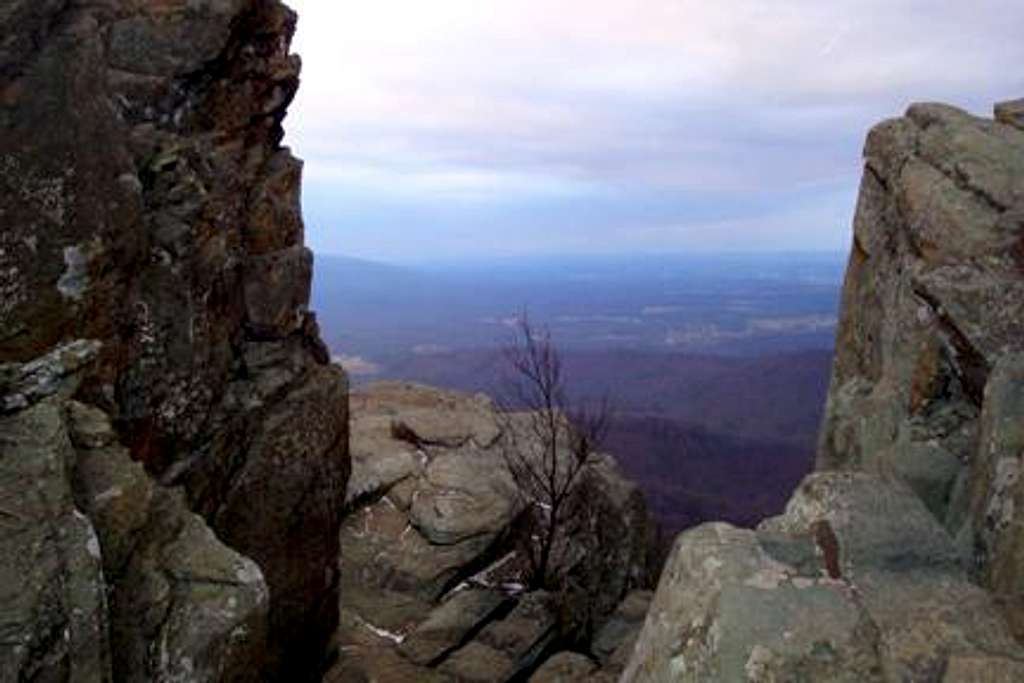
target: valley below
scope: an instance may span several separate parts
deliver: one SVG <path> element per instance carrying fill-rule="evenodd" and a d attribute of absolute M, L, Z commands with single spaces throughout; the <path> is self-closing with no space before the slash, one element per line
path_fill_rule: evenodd
<path fill-rule="evenodd" d="M 502 348 L 511 341 L 516 320 L 525 311 L 536 325 L 549 329 L 563 359 L 566 381 L 575 399 L 584 402 L 608 395 L 616 415 L 603 448 L 616 456 L 625 474 L 640 484 L 656 517 L 667 536 L 707 520 L 724 520 L 747 527 L 781 510 L 794 487 L 810 469 L 829 379 L 837 300 L 844 259 L 839 256 L 815 254 L 674 256 L 625 261 L 608 258 L 518 261 L 480 266 L 398 267 L 333 256 L 318 257 L 313 297 L 326 342 L 355 385 L 390 378 L 502 398 L 509 378 Z"/>

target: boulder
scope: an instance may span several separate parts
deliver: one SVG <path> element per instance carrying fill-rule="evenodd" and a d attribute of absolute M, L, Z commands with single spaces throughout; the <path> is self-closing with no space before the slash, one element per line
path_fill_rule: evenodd
<path fill-rule="evenodd" d="M 949 677 L 950 668 L 981 671 L 1006 681 L 1024 661 L 1024 649 L 1015 642 L 991 596 L 970 582 L 952 540 L 919 499 L 901 483 L 854 473 L 820 473 L 809 476 L 794 495 L 784 514 L 751 531 L 720 524 L 705 524 L 678 537 L 622 681 L 795 680 L 866 681 L 909 680 L 964 680 Z"/>
<path fill-rule="evenodd" d="M 376 382 L 353 394 L 353 412 L 372 429 L 385 422 L 389 429 L 392 422 L 401 423 L 422 443 L 436 446 L 457 447 L 469 444 L 485 449 L 493 445 L 501 430 L 494 418 L 494 403 L 482 393 L 473 395 L 406 382 L 392 381 Z"/>
<path fill-rule="evenodd" d="M 341 580 L 344 591 L 354 594 L 368 590 L 387 589 L 404 593 L 426 601 L 436 600 L 455 584 L 458 578 L 485 557 L 488 550 L 487 539 L 480 537 L 451 545 L 436 545 L 431 543 L 412 527 L 408 515 L 385 499 L 370 506 L 361 508 L 347 517 L 342 525 L 340 545 L 345 549 L 340 561 Z"/>
<path fill-rule="evenodd" d="M 509 525 L 518 512 L 518 503 L 514 484 L 502 462 L 491 453 L 477 449 L 461 448 L 436 456 L 427 467 L 422 480 L 414 494 L 410 514 L 411 524 L 433 544 L 450 545 L 476 538 L 493 538 Z"/>

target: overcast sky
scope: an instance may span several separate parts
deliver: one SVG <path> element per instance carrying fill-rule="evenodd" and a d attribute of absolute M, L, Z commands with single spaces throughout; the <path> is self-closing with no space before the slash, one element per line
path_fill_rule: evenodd
<path fill-rule="evenodd" d="M 303 56 L 303 85 L 286 123 L 288 144 L 306 161 L 304 196 L 308 243 L 316 250 L 388 261 L 427 261 L 529 254 L 667 252 L 702 250 L 845 250 L 848 246 L 864 134 L 879 119 L 900 114 L 911 101 L 940 99 L 989 116 L 994 100 L 1024 96 L 1024 2 L 1017 0 L 437 0 L 373 0 L 369 2 L 287 0 L 301 15 L 294 49 Z"/>

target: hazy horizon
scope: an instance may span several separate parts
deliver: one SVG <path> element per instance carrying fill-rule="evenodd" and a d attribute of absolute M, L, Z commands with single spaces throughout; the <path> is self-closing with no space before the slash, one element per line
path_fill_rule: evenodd
<path fill-rule="evenodd" d="M 797 260 L 820 258 L 845 261 L 849 254 L 849 249 L 825 250 L 780 249 L 776 250 L 686 250 L 655 252 L 651 251 L 634 251 L 591 253 L 583 252 L 537 252 L 509 255 L 497 254 L 431 255 L 422 257 L 385 254 L 380 257 L 370 257 L 355 255 L 341 251 L 329 251 L 321 248 L 313 250 L 316 257 L 333 258 L 389 267 L 429 270 L 447 266 L 469 268 L 506 265 L 513 266 L 537 265 L 541 264 L 639 262 L 653 260 L 695 259 L 708 262 L 736 260 L 793 258 Z"/>
<path fill-rule="evenodd" d="M 286 125 L 286 142 L 306 161 L 304 199 L 308 243 L 320 253 L 341 253 L 377 261 L 467 260 L 544 254 L 611 254 L 669 251 L 798 250 L 843 252 L 848 248 L 865 136 L 872 124 L 900 114 L 913 101 L 942 100 L 988 116 L 993 102 L 1022 95 L 1024 81 L 1010 65 L 1024 62 L 1024 43 L 1016 35 L 1024 20 L 1024 4 L 1014 0 L 938 4 L 921 0 L 783 0 L 769 5 L 753 0 L 608 0 L 502 3 L 495 0 L 453 0 L 429 4 L 382 0 L 368 5 L 290 0 L 301 16 L 294 49 L 303 57 L 303 83 Z"/>

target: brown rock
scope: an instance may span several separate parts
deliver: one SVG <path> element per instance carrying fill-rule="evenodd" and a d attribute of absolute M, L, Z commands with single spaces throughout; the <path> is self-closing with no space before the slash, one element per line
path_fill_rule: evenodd
<path fill-rule="evenodd" d="M 1024 99 L 1017 99 L 996 104 L 994 108 L 994 114 L 997 121 L 1017 128 L 1024 129 Z"/>
<path fill-rule="evenodd" d="M 593 661 L 580 654 L 567 652 L 563 652 L 552 657 L 541 666 L 529 679 L 529 683 L 571 683 L 590 680 L 597 667 Z"/>
<path fill-rule="evenodd" d="M 491 683 L 498 680 L 505 680 L 515 672 L 515 665 L 513 660 L 507 655 L 502 652 L 480 642 L 473 641 L 461 649 L 443 663 L 438 670 L 442 673 L 452 676 L 457 680 L 464 683 Z"/>
<path fill-rule="evenodd" d="M 287 669 L 289 680 L 317 678 L 337 610 L 335 561 L 339 515 L 347 474 L 346 384 L 339 370 L 326 369 L 327 355 L 307 307 L 312 255 L 303 247 L 299 195 L 301 165 L 281 145 L 283 116 L 298 86 L 299 60 L 288 52 L 296 15 L 276 0 L 245 0 L 76 3 L 14 0 L 0 10 L 0 216 L 0 364 L 31 361 L 82 336 L 103 343 L 98 360 L 84 375 L 79 399 L 115 417 L 116 436 L 96 434 L 86 422 L 73 437 L 85 450 L 120 442 L 164 484 L 187 484 L 189 504 L 210 522 L 220 539 L 258 561 L 271 587 L 269 661 Z M 119 563 L 130 561 L 136 509 L 123 509 L 105 542 Z M 12 410 L 38 399 L 30 390 L 3 392 Z M 123 484 L 146 488 L 129 476 Z"/>

